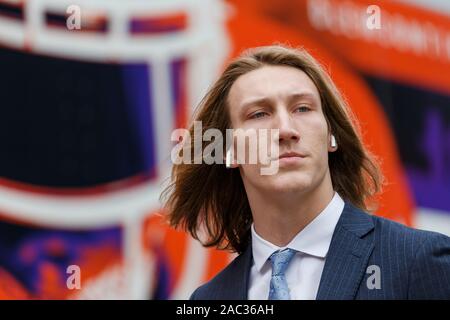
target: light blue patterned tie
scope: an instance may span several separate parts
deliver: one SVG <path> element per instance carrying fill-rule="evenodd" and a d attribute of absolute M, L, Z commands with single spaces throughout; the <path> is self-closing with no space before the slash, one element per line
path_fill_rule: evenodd
<path fill-rule="evenodd" d="M 281 251 L 276 251 L 270 256 L 269 260 L 272 264 L 272 274 L 270 283 L 269 300 L 290 300 L 290 295 L 285 275 L 285 272 L 290 262 L 294 256 L 297 251 L 288 248 Z"/>

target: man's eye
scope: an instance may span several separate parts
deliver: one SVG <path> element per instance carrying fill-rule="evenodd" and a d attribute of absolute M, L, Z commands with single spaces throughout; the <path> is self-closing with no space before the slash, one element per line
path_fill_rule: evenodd
<path fill-rule="evenodd" d="M 306 112 L 310 110 L 311 109 L 307 106 L 301 106 L 297 108 L 296 107 L 296 111 L 302 112 Z"/>
<path fill-rule="evenodd" d="M 257 112 L 253 114 L 249 117 L 252 119 L 255 119 L 264 117 L 267 113 L 265 112 Z"/>

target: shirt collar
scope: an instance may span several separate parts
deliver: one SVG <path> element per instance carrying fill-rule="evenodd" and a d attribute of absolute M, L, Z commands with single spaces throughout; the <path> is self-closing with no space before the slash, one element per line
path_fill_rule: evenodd
<path fill-rule="evenodd" d="M 252 242 L 252 249 L 254 262 L 259 272 L 272 253 L 278 250 L 286 248 L 290 248 L 308 255 L 325 258 L 327 254 L 335 228 L 345 205 L 344 201 L 336 191 L 333 198 L 322 212 L 318 215 L 302 230 L 297 234 L 287 246 L 283 247 L 279 247 L 260 237 L 256 232 L 253 223 L 251 227 Z"/>

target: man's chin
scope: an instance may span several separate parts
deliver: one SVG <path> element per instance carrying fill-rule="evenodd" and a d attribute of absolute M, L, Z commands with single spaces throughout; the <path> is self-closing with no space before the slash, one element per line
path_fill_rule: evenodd
<path fill-rule="evenodd" d="M 304 179 L 297 178 L 296 180 L 293 176 L 288 179 L 276 179 L 266 184 L 266 188 L 274 192 L 302 192 L 309 189 L 310 185 L 310 184 L 309 180 L 302 178 Z"/>

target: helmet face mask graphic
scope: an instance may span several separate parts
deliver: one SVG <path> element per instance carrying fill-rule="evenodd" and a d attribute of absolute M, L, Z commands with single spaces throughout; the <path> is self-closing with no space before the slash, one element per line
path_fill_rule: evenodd
<path fill-rule="evenodd" d="M 192 276 L 192 267 L 182 270 L 176 283 L 167 284 L 160 274 L 170 269 L 157 243 L 148 243 L 147 221 L 159 219 L 155 215 L 160 206 L 158 199 L 164 181 L 170 173 L 171 131 L 185 125 L 191 112 L 219 71 L 229 51 L 221 2 L 200 0 L 178 1 L 100 1 L 31 0 L 27 1 L 0 1 L 0 83 L 5 90 L 2 94 L 0 144 L 5 152 L 0 162 L 0 252 L 8 252 L 0 256 L 0 298 L 116 298 L 137 299 L 186 297 L 203 275 Z M 79 265 L 81 272 L 81 290 L 69 290 L 66 286 L 68 265 Z M 69 30 L 66 25 L 67 8 L 75 4 L 80 7 L 81 29 Z M 196 244 L 187 244 L 185 256 L 203 263 L 205 256 Z M 13 293 L 2 290 L 7 284 L 17 289 Z M 155 242 L 163 240 L 151 235 Z"/>

